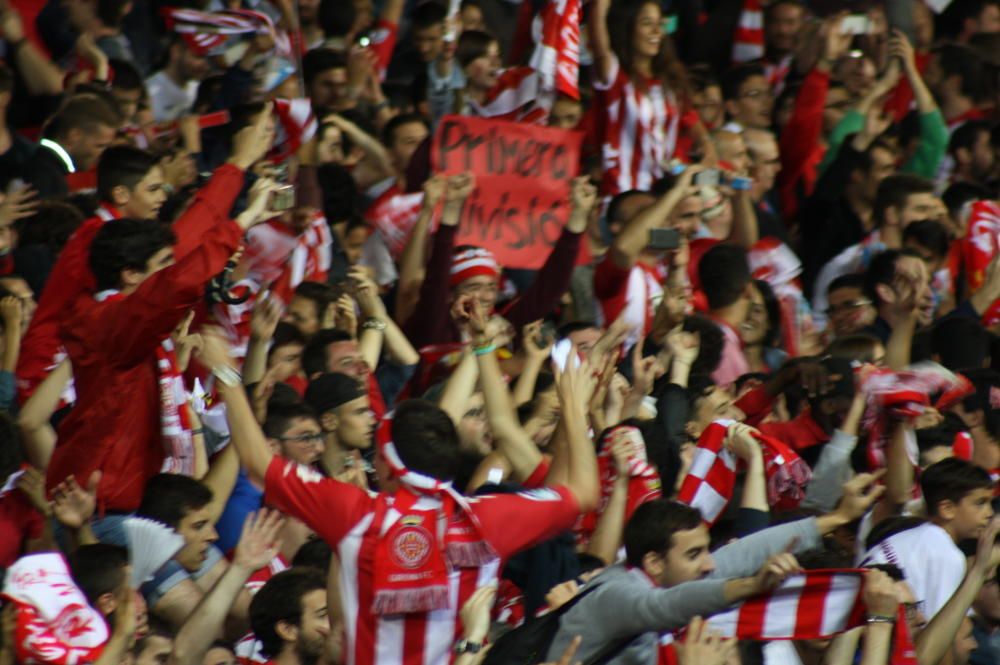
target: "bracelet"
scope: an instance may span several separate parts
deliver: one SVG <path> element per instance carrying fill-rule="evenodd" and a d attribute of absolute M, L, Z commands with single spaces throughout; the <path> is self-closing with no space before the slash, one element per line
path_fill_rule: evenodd
<path fill-rule="evenodd" d="M 200 427 L 198 428 L 192 429 L 190 432 L 192 436 L 203 435 L 205 431 L 205 427 Z"/>
<path fill-rule="evenodd" d="M 225 365 L 221 365 L 212 369 L 211 373 L 223 384 L 231 388 L 239 386 L 242 382 L 242 378 L 239 372 L 233 368 Z"/>
<path fill-rule="evenodd" d="M 387 324 L 384 320 L 377 318 L 373 317 L 368 319 L 363 322 L 361 328 L 367 330 L 372 330 L 383 331 L 387 328 Z"/>
<path fill-rule="evenodd" d="M 476 356 L 483 356 L 494 352 L 497 348 L 495 344 L 491 343 L 484 346 L 476 347 L 473 348 L 473 354 Z"/>
<path fill-rule="evenodd" d="M 896 618 L 891 616 L 881 615 L 868 615 L 866 619 L 867 624 L 895 624 Z"/>
<path fill-rule="evenodd" d="M 467 639 L 463 639 L 455 644 L 455 653 L 458 655 L 467 654 L 476 654 L 482 650 L 484 646 L 484 642 L 478 642 L 470 641 Z"/>

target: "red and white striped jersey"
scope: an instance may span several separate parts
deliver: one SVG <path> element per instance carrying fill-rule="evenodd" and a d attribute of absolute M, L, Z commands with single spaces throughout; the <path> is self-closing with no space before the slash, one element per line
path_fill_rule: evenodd
<path fill-rule="evenodd" d="M 468 503 L 478 523 L 478 531 L 500 557 L 482 567 L 453 569 L 447 574 L 451 603 L 448 608 L 429 612 L 397 615 L 377 615 L 372 612 L 374 592 L 374 557 L 380 531 L 387 529 L 399 514 L 389 509 L 384 524 L 374 525 L 377 495 L 321 475 L 312 469 L 276 456 L 267 470 L 265 482 L 265 503 L 301 520 L 334 548 L 341 564 L 340 589 L 346 644 L 347 665 L 439 665 L 451 662 L 454 643 L 460 635 L 459 610 L 475 589 L 496 579 L 502 561 L 519 551 L 570 528 L 579 513 L 578 505 L 570 490 L 563 488 L 534 490 L 515 494 L 470 498 Z M 436 500 L 424 496 L 415 505 L 421 509 L 433 509 Z M 452 518 L 473 527 L 468 517 L 463 513 Z"/>
<path fill-rule="evenodd" d="M 673 157 L 680 129 L 681 114 L 674 94 L 658 80 L 647 80 L 644 90 L 640 90 L 629 75 L 621 68 L 617 59 L 611 55 L 611 70 L 608 84 L 595 80 L 598 137 L 601 143 L 604 174 L 601 189 L 604 194 L 611 195 L 633 189 L 648 190 L 664 173 L 664 165 Z"/>

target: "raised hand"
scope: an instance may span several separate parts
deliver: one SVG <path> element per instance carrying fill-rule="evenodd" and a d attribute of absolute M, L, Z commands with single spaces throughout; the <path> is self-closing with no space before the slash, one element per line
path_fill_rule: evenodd
<path fill-rule="evenodd" d="M 20 298 L 13 296 L 6 296 L 0 300 L 0 318 L 2 318 L 6 330 L 19 329 L 22 323 L 23 311 L 23 304 Z"/>
<path fill-rule="evenodd" d="M 497 587 L 495 583 L 480 587 L 471 595 L 460 610 L 460 616 L 464 630 L 463 635 L 468 642 L 483 642 L 488 635 L 491 611 L 496 597 Z"/>
<path fill-rule="evenodd" d="M 271 209 L 271 203 L 273 195 L 282 185 L 271 178 L 262 177 L 257 180 L 251 188 L 248 195 L 248 206 L 235 220 L 245 231 L 257 224 L 277 216 L 280 212 Z"/>
<path fill-rule="evenodd" d="M 233 366 L 230 351 L 230 346 L 221 329 L 209 326 L 201 328 L 202 345 L 197 354 L 201 364 L 210 369 Z"/>
<path fill-rule="evenodd" d="M 444 197 L 448 177 L 438 174 L 427 179 L 424 183 L 422 189 L 424 194 L 422 203 L 425 209 L 433 209 Z"/>
<path fill-rule="evenodd" d="M 573 210 L 588 214 L 598 200 L 598 195 L 597 188 L 592 184 L 587 176 L 578 176 L 572 180 L 571 187 L 570 198 Z"/>
<path fill-rule="evenodd" d="M 883 571 L 876 569 L 870 569 L 865 574 L 863 593 L 863 599 L 869 615 L 895 617 L 899 603 L 899 599 L 894 581 Z"/>
<path fill-rule="evenodd" d="M 355 301 L 349 294 L 342 294 L 335 304 L 337 327 L 348 332 L 355 337 L 357 336 L 357 327 L 358 323 L 355 308 Z"/>
<path fill-rule="evenodd" d="M 885 487 L 875 482 L 885 474 L 885 468 L 874 473 L 865 473 L 859 474 L 843 485 L 843 493 L 836 510 L 849 522 L 858 519 L 868 512 L 868 511 L 885 491 Z"/>
<path fill-rule="evenodd" d="M 972 563 L 976 571 L 980 572 L 984 576 L 990 572 L 995 570 L 1000 563 L 1000 546 L 997 542 L 997 538 L 1000 537 L 1000 517 L 994 517 L 979 536 L 977 546 L 976 555 Z"/>
<path fill-rule="evenodd" d="M 751 460 L 762 455 L 760 446 L 754 435 L 758 431 L 754 428 L 741 422 L 735 422 L 728 427 L 726 436 L 724 440 L 724 446 L 728 449 L 740 459 L 746 461 Z"/>
<path fill-rule="evenodd" d="M 86 489 L 81 488 L 72 475 L 53 489 L 52 496 L 52 513 L 58 522 L 69 529 L 74 530 L 79 529 L 91 519 L 96 508 L 97 492 L 101 477 L 101 471 L 93 471 L 88 481 Z"/>
<path fill-rule="evenodd" d="M 51 512 L 50 505 L 46 498 L 45 487 L 45 479 L 42 473 L 37 469 L 33 467 L 28 467 L 16 481 L 15 485 L 30 501 L 33 506 L 44 516 L 49 516 Z"/>
<path fill-rule="evenodd" d="M 802 569 L 794 555 L 786 551 L 771 556 L 754 577 L 754 583 L 757 595 L 771 590 L 777 587 L 789 577 L 801 572 Z"/>
<path fill-rule="evenodd" d="M 644 343 L 642 339 L 633 347 L 632 357 L 633 383 L 632 388 L 635 393 L 645 396 L 651 394 L 656 378 L 663 374 L 663 368 L 655 356 L 643 357 L 643 347 Z"/>
<path fill-rule="evenodd" d="M 233 147 L 230 162 L 243 170 L 247 170 L 254 164 L 262 159 L 272 147 L 275 134 L 275 124 L 273 118 L 273 109 L 270 105 L 258 115 L 254 122 L 240 130 L 233 139 Z"/>
<path fill-rule="evenodd" d="M 19 189 L 13 189 L 7 192 L 0 204 L 0 223 L 9 224 L 34 215 L 39 204 L 36 189 L 26 186 Z"/>
<path fill-rule="evenodd" d="M 233 563 L 248 571 L 256 571 L 269 564 L 278 552 L 280 543 L 279 534 L 284 522 L 284 518 L 280 512 L 262 508 L 255 514 L 249 515 L 245 520 L 241 536 L 235 550 Z"/>
<path fill-rule="evenodd" d="M 455 208 L 460 208 L 476 187 L 476 183 L 475 176 L 470 172 L 449 176 L 448 175 L 446 183 L 444 195 L 445 205 Z"/>
<path fill-rule="evenodd" d="M 251 317 L 250 325 L 252 337 L 261 340 L 269 340 L 273 338 L 277 326 L 281 319 L 282 313 L 281 303 L 271 297 L 259 298 L 254 306 Z"/>
<path fill-rule="evenodd" d="M 522 335 L 524 352 L 528 358 L 536 361 L 540 361 L 549 356 L 554 345 L 554 341 L 550 338 L 543 338 L 541 331 L 543 322 L 540 319 L 523 326 Z"/>
<path fill-rule="evenodd" d="M 353 287 L 353 294 L 363 315 L 369 318 L 388 318 L 385 306 L 379 295 L 378 288 L 374 281 L 362 267 L 356 266 L 350 270 L 348 275 Z"/>
<path fill-rule="evenodd" d="M 725 639 L 711 629 L 707 623 L 700 617 L 695 617 L 688 625 L 684 639 L 674 643 L 678 659 L 679 665 L 725 665 L 735 650 L 737 643 L 735 639 Z"/>
<path fill-rule="evenodd" d="M 698 355 L 700 348 L 700 334 L 696 332 L 693 333 L 684 331 L 680 328 L 676 328 L 667 334 L 666 343 L 670 350 L 673 362 L 684 364 L 690 367 Z"/>
<path fill-rule="evenodd" d="M 563 370 L 556 370 L 555 385 L 564 413 L 569 406 L 577 407 L 589 404 L 596 387 L 596 379 L 591 369 L 589 362 L 585 360 L 581 361 L 577 367 L 570 359 Z M 568 358 L 572 358 L 579 356 L 575 345 L 571 348 Z"/>

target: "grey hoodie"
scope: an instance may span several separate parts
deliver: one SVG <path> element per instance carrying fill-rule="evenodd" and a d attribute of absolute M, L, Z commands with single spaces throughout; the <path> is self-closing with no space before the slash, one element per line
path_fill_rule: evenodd
<path fill-rule="evenodd" d="M 632 636 L 637 636 L 608 663 L 657 665 L 659 633 L 683 628 L 696 616 L 710 616 L 730 607 L 723 598 L 726 580 L 753 576 L 770 556 L 784 550 L 792 540 L 796 540 L 795 553 L 819 547 L 820 538 L 814 517 L 767 529 L 743 538 L 714 552 L 715 570 L 706 579 L 689 582 L 669 588 L 658 588 L 644 572 L 621 564 L 610 567 L 589 583 L 598 586 L 561 618 L 559 630 L 548 653 L 547 661 L 556 662 L 575 635 L 581 635 L 582 641 L 574 660 L 586 663 L 612 644 Z"/>

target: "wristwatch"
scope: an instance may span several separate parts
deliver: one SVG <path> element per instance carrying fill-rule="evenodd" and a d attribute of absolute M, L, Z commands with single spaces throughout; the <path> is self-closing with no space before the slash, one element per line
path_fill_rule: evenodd
<path fill-rule="evenodd" d="M 362 328 L 368 330 L 372 330 L 383 331 L 386 329 L 387 325 L 385 321 L 381 319 L 372 317 L 366 320 L 362 323 Z"/>
<path fill-rule="evenodd" d="M 455 653 L 459 655 L 468 653 L 469 654 L 475 654 L 481 651 L 484 646 L 484 642 L 478 642 L 470 641 L 466 639 L 462 639 L 457 642 L 455 646 Z"/>
<path fill-rule="evenodd" d="M 228 387 L 233 388 L 241 385 L 242 381 L 242 378 L 238 371 L 231 367 L 223 364 L 212 369 L 212 375 L 218 379 L 222 383 Z"/>

